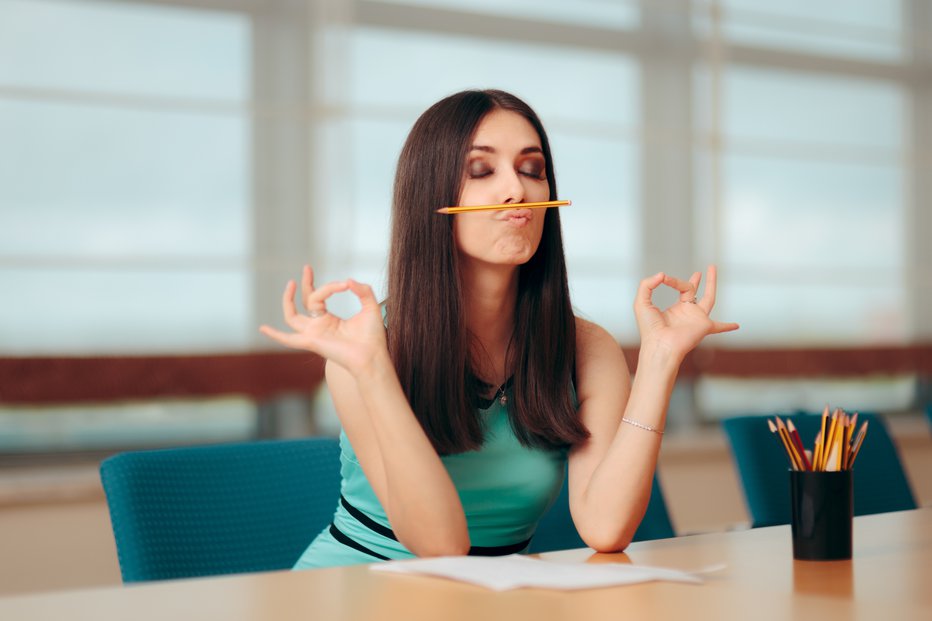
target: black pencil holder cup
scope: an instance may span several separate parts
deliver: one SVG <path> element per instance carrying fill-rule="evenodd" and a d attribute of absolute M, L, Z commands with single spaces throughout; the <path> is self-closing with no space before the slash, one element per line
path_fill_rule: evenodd
<path fill-rule="evenodd" d="M 843 560 L 852 558 L 853 484 L 853 474 L 851 470 L 835 471 L 800 471 L 790 470 L 793 554 L 795 560 Z"/>

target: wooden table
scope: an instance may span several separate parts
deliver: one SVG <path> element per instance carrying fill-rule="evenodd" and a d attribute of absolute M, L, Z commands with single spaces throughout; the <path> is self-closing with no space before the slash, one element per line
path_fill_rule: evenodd
<path fill-rule="evenodd" d="M 724 562 L 726 569 L 707 576 L 703 586 L 663 582 L 571 592 L 526 589 L 497 593 L 477 587 L 430 577 L 394 575 L 372 572 L 365 566 L 298 572 L 279 572 L 164 582 L 133 586 L 0 598 L 0 620 L 14 621 L 94 619 L 176 621 L 180 619 L 255 620 L 458 620 L 482 621 L 640 619 L 814 619 L 820 621 L 863 619 L 890 621 L 932 619 L 932 507 L 918 510 L 859 517 L 854 520 L 854 560 L 827 562 L 793 561 L 789 526 L 700 535 L 633 544 L 625 554 L 601 555 L 585 549 L 543 554 L 542 558 L 588 562 L 628 562 L 690 570 Z"/>

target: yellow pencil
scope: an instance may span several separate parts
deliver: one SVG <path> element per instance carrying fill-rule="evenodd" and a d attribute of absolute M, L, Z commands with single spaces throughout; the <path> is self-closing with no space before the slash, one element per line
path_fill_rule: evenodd
<path fill-rule="evenodd" d="M 831 431 L 831 417 L 829 416 L 824 420 L 825 426 L 824 433 L 821 434 L 821 445 L 819 471 L 824 471 L 826 465 L 829 446 L 828 442 Z"/>
<path fill-rule="evenodd" d="M 827 422 L 829 415 L 829 409 L 826 405 L 822 413 L 821 428 L 816 440 L 817 444 L 817 449 L 819 457 L 817 461 L 818 465 L 814 464 L 813 466 L 815 470 L 824 470 L 825 445 L 826 435 L 828 431 L 827 426 Z"/>
<path fill-rule="evenodd" d="M 836 443 L 835 458 L 835 470 L 839 471 L 844 469 L 845 461 L 844 457 L 845 451 L 845 441 L 847 437 L 848 417 L 846 413 L 842 411 L 839 417 L 839 426 L 836 432 L 835 445 Z"/>
<path fill-rule="evenodd" d="M 782 420 L 777 416 L 775 416 L 776 423 L 778 431 L 790 456 L 790 457 L 794 464 L 796 470 L 805 470 L 803 459 L 799 455 L 795 444 L 792 439 L 786 426 Z"/>
<path fill-rule="evenodd" d="M 818 432 L 815 439 L 814 443 L 814 447 L 812 461 L 812 470 L 817 471 L 821 469 L 821 464 L 820 464 L 822 449 L 821 441 L 822 437 L 822 433 Z"/>
<path fill-rule="evenodd" d="M 847 469 L 850 458 L 852 437 L 856 428 L 857 413 L 855 413 L 846 419 L 847 424 L 845 429 L 845 433 L 843 446 L 844 450 L 842 457 L 842 469 Z"/>
<path fill-rule="evenodd" d="M 823 465 L 822 470 L 830 470 L 833 461 L 835 449 L 835 440 L 837 433 L 839 414 L 840 410 L 836 409 L 832 414 L 829 426 L 828 436 L 825 440 L 825 445 L 823 453 Z"/>
<path fill-rule="evenodd" d="M 804 462 L 799 453 L 799 450 L 793 439 L 792 435 L 788 427 L 779 416 L 775 416 L 776 421 L 779 432 L 782 434 L 791 450 L 792 456 L 797 465 L 799 470 L 805 470 Z"/>
<path fill-rule="evenodd" d="M 869 421 L 864 421 L 857 433 L 851 450 L 847 465 L 847 469 L 851 469 L 863 443 Z"/>
<path fill-rule="evenodd" d="M 451 214 L 475 211 L 496 210 L 521 209 L 531 209 L 557 207 L 571 205 L 571 201 L 567 200 L 558 200 L 552 201 L 485 205 L 444 207 L 436 210 L 439 214 Z"/>
<path fill-rule="evenodd" d="M 778 435 L 784 446 L 787 456 L 790 461 L 792 469 L 796 471 L 800 469 L 794 456 L 794 452 L 790 447 L 788 440 L 782 430 L 778 429 L 776 425 L 772 421 L 768 419 L 768 425 L 772 433 Z"/>

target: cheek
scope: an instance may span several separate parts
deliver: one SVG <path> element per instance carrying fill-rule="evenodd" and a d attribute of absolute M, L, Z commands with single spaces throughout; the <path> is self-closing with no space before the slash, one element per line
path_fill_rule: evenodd
<path fill-rule="evenodd" d="M 475 185 L 470 179 L 466 178 L 463 182 L 458 199 L 458 205 L 480 204 L 482 201 L 479 200 L 479 192 L 476 190 Z"/>
<path fill-rule="evenodd" d="M 481 236 L 479 231 L 480 227 L 467 214 L 453 216 L 456 218 L 453 227 L 455 245 L 459 250 L 468 252 L 474 249 Z"/>
<path fill-rule="evenodd" d="M 545 182 L 541 183 L 533 183 L 533 187 L 529 188 L 527 192 L 528 197 L 526 200 L 529 202 L 540 202 L 550 200 L 550 195 L 549 182 Z"/>
<path fill-rule="evenodd" d="M 533 241 L 538 245 L 542 239 L 544 227 L 544 223 L 543 219 L 541 219 L 533 224 L 535 225 Z"/>

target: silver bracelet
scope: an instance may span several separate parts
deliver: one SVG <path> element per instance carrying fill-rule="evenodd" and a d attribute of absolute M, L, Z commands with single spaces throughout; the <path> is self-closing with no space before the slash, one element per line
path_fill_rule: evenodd
<path fill-rule="evenodd" d="M 623 417 L 621 421 L 638 428 L 656 433 L 659 435 L 663 435 L 664 431 L 648 425 Z"/>

